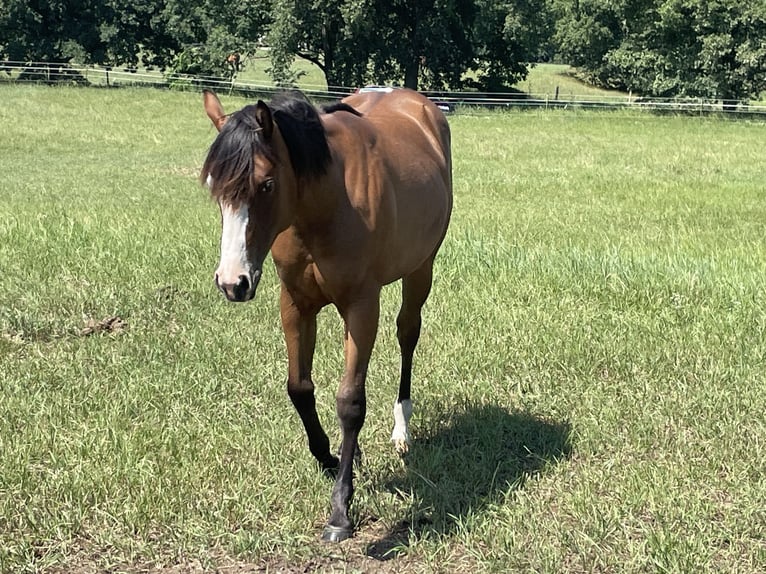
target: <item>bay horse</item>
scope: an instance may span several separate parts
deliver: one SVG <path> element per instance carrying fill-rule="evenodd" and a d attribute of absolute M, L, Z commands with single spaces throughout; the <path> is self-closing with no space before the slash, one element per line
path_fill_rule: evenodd
<path fill-rule="evenodd" d="M 414 91 L 399 89 L 386 93 L 357 93 L 319 110 L 297 94 L 277 96 L 269 105 L 261 101 L 226 116 L 217 95 L 207 90 L 203 94 L 205 111 L 219 133 L 209 149 L 200 174 L 220 208 L 222 225 L 220 262 L 214 276 L 216 285 L 229 301 L 241 302 L 253 299 L 269 250 L 280 280 L 280 311 L 288 359 L 287 392 L 305 428 L 309 449 L 323 470 L 336 476 L 331 498 L 331 513 L 322 535 L 324 541 L 339 542 L 354 535 L 348 512 L 353 492 L 353 465 L 358 452 L 358 437 L 366 416 L 365 380 L 378 326 L 381 287 L 402 279 L 402 304 L 395 324 L 402 357 L 398 395 L 395 402 L 392 440 L 399 451 L 406 451 L 409 439 L 408 425 L 412 412 L 410 391 L 413 354 L 420 335 L 421 310 L 431 290 L 433 261 L 446 233 L 452 209 L 452 187 L 450 130 L 444 114 L 429 99 Z M 312 370 L 319 310 L 333 303 L 345 323 L 345 367 L 336 396 L 336 411 L 342 434 L 339 459 L 334 456 L 316 411 Z"/>

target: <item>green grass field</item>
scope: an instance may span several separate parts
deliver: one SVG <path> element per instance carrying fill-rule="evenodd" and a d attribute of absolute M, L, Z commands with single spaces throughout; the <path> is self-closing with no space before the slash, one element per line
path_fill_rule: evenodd
<path fill-rule="evenodd" d="M 219 212 L 195 178 L 213 134 L 198 94 L 144 89 L 70 89 L 0 86 L 0 166 L 4 181 L 0 195 L 0 573 L 220 572 L 762 572 L 766 567 L 766 258 L 763 138 L 766 123 L 620 112 L 538 111 L 452 115 L 456 204 L 451 228 L 438 261 L 415 367 L 413 446 L 403 462 L 388 443 L 399 367 L 394 325 L 398 288 L 385 289 L 379 336 L 368 379 L 368 416 L 361 438 L 364 457 L 353 509 L 357 537 L 334 547 L 319 542 L 332 484 L 317 470 L 285 391 L 286 359 L 279 325 L 276 275 L 269 265 L 255 300 L 245 306 L 226 303 L 211 284 L 219 242 Z M 342 327 L 333 309 L 321 314 L 315 372 L 319 410 L 335 448 L 334 395 L 342 364 Z M 230 110 L 245 102 L 223 98 Z"/>

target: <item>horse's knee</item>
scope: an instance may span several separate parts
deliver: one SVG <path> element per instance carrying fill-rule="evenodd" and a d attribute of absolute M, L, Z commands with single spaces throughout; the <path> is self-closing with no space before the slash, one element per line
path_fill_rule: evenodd
<path fill-rule="evenodd" d="M 362 426 L 364 422 L 366 414 L 366 402 L 364 392 L 344 393 L 339 393 L 336 399 L 336 410 L 338 418 L 344 430 L 359 430 Z"/>

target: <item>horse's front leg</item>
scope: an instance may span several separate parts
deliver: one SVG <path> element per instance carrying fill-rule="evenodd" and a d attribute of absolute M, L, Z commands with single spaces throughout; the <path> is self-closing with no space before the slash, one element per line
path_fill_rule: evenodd
<path fill-rule="evenodd" d="M 338 459 L 331 454 L 328 436 L 322 427 L 317 414 L 313 382 L 311 377 L 316 337 L 316 317 L 318 309 L 300 309 L 283 285 L 281 290 L 280 305 L 281 316 L 288 355 L 288 394 L 303 423 L 307 435 L 310 451 L 325 471 L 335 470 L 338 466 Z"/>
<path fill-rule="evenodd" d="M 354 456 L 358 448 L 358 438 L 365 419 L 366 411 L 365 383 L 368 365 L 376 336 L 379 316 L 379 288 L 375 288 L 366 293 L 365 297 L 339 309 L 345 321 L 345 370 L 336 398 L 336 409 L 342 433 L 340 465 L 331 498 L 331 515 L 323 533 L 323 539 L 327 541 L 338 542 L 353 536 L 353 528 L 349 516 L 349 507 L 353 494 L 353 476 Z"/>

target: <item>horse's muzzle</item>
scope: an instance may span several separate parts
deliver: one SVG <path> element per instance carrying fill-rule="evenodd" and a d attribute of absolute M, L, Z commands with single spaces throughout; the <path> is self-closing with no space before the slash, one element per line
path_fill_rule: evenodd
<path fill-rule="evenodd" d="M 218 274 L 215 275 L 215 283 L 218 288 L 226 297 L 230 302 L 245 302 L 251 300 L 254 296 L 258 284 L 260 280 L 261 274 L 261 270 L 256 270 L 253 274 L 252 278 L 245 275 L 239 275 L 236 283 L 222 282 Z"/>

